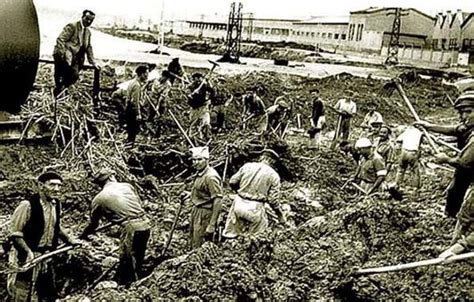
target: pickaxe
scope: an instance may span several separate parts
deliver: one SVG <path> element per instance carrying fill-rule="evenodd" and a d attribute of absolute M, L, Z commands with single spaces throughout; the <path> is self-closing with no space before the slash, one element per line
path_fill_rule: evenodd
<path fill-rule="evenodd" d="M 205 82 L 213 72 L 215 68 L 219 66 L 219 64 L 213 61 L 209 60 L 208 60 L 212 65 L 211 69 L 210 70 L 204 77 L 200 84 L 190 95 L 192 95 L 198 93 L 203 86 Z"/>

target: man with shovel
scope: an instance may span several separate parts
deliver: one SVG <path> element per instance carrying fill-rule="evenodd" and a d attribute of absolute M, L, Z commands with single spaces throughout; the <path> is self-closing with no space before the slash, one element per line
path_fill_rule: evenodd
<path fill-rule="evenodd" d="M 463 150 L 467 145 L 474 132 L 474 121 L 470 119 L 470 115 L 466 112 L 472 108 L 471 102 L 474 100 L 474 91 L 468 91 L 461 94 L 456 101 L 454 106 L 460 115 L 461 119 L 461 123 L 456 125 L 440 125 L 434 124 L 424 121 L 420 121 L 415 123 L 416 126 L 424 127 L 426 130 L 435 132 L 450 136 L 456 137 L 458 148 Z M 445 210 L 448 217 L 456 217 L 462 204 L 466 192 L 474 178 L 472 171 L 462 166 L 455 166 L 455 170 L 453 178 L 447 190 L 446 205 Z"/>
<path fill-rule="evenodd" d="M 258 96 L 256 91 L 257 87 L 252 89 L 248 89 L 246 94 L 242 97 L 243 101 L 243 127 L 248 126 L 249 129 L 256 130 L 259 135 L 264 132 L 266 128 L 266 122 L 265 105 L 262 99 Z"/>
<path fill-rule="evenodd" d="M 10 222 L 10 239 L 14 247 L 9 256 L 9 261 L 13 266 L 20 265 L 25 265 L 32 261 L 38 254 L 44 254 L 56 250 L 60 239 L 67 244 L 76 245 L 80 242 L 71 238 L 63 229 L 61 225 L 61 206 L 59 200 L 63 178 L 56 172 L 47 170 L 38 177 L 38 192 L 29 199 L 21 202 L 12 215 Z M 12 301 L 54 301 L 57 297 L 57 290 L 54 278 L 54 269 L 51 262 L 48 258 L 25 272 L 9 274 L 7 282 L 7 288 Z"/>
<path fill-rule="evenodd" d="M 468 190 L 463 199 L 463 202 L 457 215 L 457 221 L 452 242 L 452 246 L 440 255 L 441 258 L 447 258 L 456 254 L 459 254 L 465 251 L 474 249 L 474 181 L 472 176 L 474 175 L 474 133 L 471 133 L 465 141 L 465 145 L 461 152 L 456 157 L 450 157 L 443 153 L 437 154 L 436 162 L 440 164 L 447 164 L 462 172 L 465 177 L 468 177 L 469 185 Z M 460 115 L 461 121 L 466 127 L 472 127 L 474 124 L 474 93 L 461 95 L 455 102 L 455 107 L 458 111 Z"/>
<path fill-rule="evenodd" d="M 380 155 L 373 150 L 373 146 L 371 141 L 367 138 L 361 138 L 356 141 L 355 146 L 359 153 L 361 154 L 362 158 L 355 174 L 354 180 L 360 181 L 360 186 L 365 192 L 368 195 L 377 191 L 381 186 L 385 179 L 387 174 L 387 170 L 383 159 Z"/>
<path fill-rule="evenodd" d="M 150 233 L 150 224 L 143 208 L 142 202 L 135 189 L 129 183 L 117 182 L 115 176 L 115 172 L 109 169 L 102 169 L 94 176 L 94 183 L 103 188 L 94 198 L 91 205 L 91 217 L 89 225 L 85 228 L 80 238 L 85 239 L 97 229 L 100 221 L 103 217 L 112 222 L 121 226 L 120 251 L 120 260 L 119 267 L 117 271 L 117 278 L 119 283 L 127 286 L 140 278 L 141 269 Z"/>
<path fill-rule="evenodd" d="M 336 129 L 335 137 L 337 138 L 341 137 L 343 141 L 347 141 L 349 138 L 351 121 L 352 117 L 356 114 L 357 108 L 356 103 L 349 99 L 345 98 L 338 100 L 334 108 L 338 113 L 339 115 L 338 119 L 338 123 Z"/>
<path fill-rule="evenodd" d="M 286 224 L 286 220 L 280 208 L 279 200 L 280 190 L 280 176 L 272 167 L 279 158 L 278 154 L 273 150 L 269 149 L 264 149 L 259 162 L 250 162 L 241 167 L 237 173 L 232 176 L 229 183 L 231 188 L 237 192 L 228 215 L 223 235 L 227 238 L 235 238 L 242 234 L 255 235 L 264 232 L 268 227 L 268 205 L 274 210 L 283 224 Z"/>

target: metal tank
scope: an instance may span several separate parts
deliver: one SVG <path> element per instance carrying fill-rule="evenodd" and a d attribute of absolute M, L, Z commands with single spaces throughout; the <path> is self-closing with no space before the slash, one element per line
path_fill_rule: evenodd
<path fill-rule="evenodd" d="M 6 111 L 10 113 L 19 113 L 22 104 L 26 101 L 32 88 L 37 71 L 38 66 L 40 42 L 40 37 L 38 21 L 36 10 L 32 0 L 0 0 L 0 111 Z"/>

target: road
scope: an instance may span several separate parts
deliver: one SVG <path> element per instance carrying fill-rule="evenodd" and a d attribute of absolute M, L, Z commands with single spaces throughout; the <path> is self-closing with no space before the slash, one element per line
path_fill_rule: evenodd
<path fill-rule="evenodd" d="M 209 54 L 198 54 L 165 47 L 163 51 L 170 54 L 168 55 L 151 54 L 149 51 L 156 49 L 156 45 L 142 42 L 129 40 L 112 36 L 92 29 L 92 44 L 94 48 L 95 57 L 104 63 L 110 60 L 115 61 L 123 61 L 136 63 L 141 62 L 145 63 L 166 64 L 174 57 L 179 57 L 182 65 L 197 68 L 210 68 L 211 65 L 208 60 L 217 60 L 221 56 Z M 373 77 L 380 78 L 390 78 L 396 74 L 389 70 L 336 64 L 306 63 L 294 62 L 290 62 L 290 65 L 300 64 L 304 66 L 291 67 L 274 65 L 272 60 L 253 58 L 241 58 L 242 64 L 221 63 L 219 68 L 215 69 L 216 73 L 225 74 L 232 74 L 259 71 L 273 72 L 317 78 L 325 77 L 343 72 L 347 72 L 358 76 L 367 77 L 370 73 Z M 40 19 L 41 41 L 40 54 L 42 58 L 51 59 L 56 37 L 58 36 L 64 23 L 61 24 L 57 21 L 45 20 Z"/>

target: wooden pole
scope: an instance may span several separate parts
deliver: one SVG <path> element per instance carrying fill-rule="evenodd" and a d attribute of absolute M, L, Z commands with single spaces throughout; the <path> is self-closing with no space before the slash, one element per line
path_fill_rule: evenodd
<path fill-rule="evenodd" d="M 392 272 L 404 270 L 431 265 L 446 264 L 467 259 L 474 257 L 474 252 L 468 252 L 470 253 L 459 254 L 446 259 L 438 258 L 414 262 L 403 264 L 382 267 L 361 269 L 358 270 L 353 274 L 358 275 L 366 275 L 371 274 Z"/>
<path fill-rule="evenodd" d="M 407 96 L 403 88 L 399 82 L 400 81 L 396 80 L 395 83 L 397 89 L 402 97 L 402 98 L 408 107 L 413 116 L 418 123 L 420 119 L 418 115 Z M 426 137 L 431 148 L 437 153 L 438 153 L 437 147 L 425 128 L 421 128 L 423 133 Z"/>
<path fill-rule="evenodd" d="M 180 124 L 176 118 L 171 110 L 172 109 L 168 109 L 168 111 L 173 119 L 184 136 L 191 146 L 192 147 L 194 148 L 195 146 Z"/>

